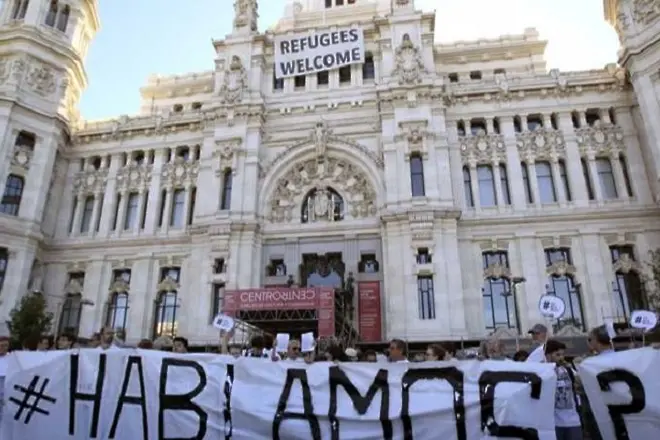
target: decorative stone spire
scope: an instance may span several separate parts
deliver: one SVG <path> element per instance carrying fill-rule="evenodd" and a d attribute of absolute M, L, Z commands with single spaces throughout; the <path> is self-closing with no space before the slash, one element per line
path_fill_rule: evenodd
<path fill-rule="evenodd" d="M 233 23 L 233 33 L 238 34 L 248 34 L 257 31 L 258 27 L 257 23 L 258 17 L 258 5 L 257 0 L 236 0 L 234 4 L 235 16 Z"/>

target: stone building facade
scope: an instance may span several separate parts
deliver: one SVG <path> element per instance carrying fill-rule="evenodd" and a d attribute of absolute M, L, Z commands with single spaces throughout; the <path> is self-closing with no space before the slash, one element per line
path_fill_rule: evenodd
<path fill-rule="evenodd" d="M 83 58 L 99 24 L 95 0 L 6 0 L 0 15 L 0 132 L 2 136 L 0 170 L 0 314 L 3 320 L 22 295 L 39 290 L 47 297 L 59 331 L 70 329 L 85 337 L 106 324 L 125 328 L 129 340 L 176 332 L 201 345 L 218 339 L 210 320 L 221 307 L 224 290 L 306 284 L 309 266 L 325 260 L 345 280 L 380 283 L 383 339 L 397 337 L 417 342 L 479 338 L 496 330 L 512 338 L 540 319 L 537 307 L 540 296 L 548 292 L 563 297 L 568 308 L 556 331 L 575 335 L 611 316 L 623 320 L 635 308 L 645 307 L 646 261 L 649 251 L 660 246 L 660 107 L 658 1 L 605 0 L 605 14 L 621 35 L 620 63 L 589 71 L 565 72 L 545 68 L 545 42 L 534 29 L 496 39 L 452 44 L 434 44 L 434 14 L 415 10 L 413 0 L 302 0 L 288 3 L 283 17 L 273 29 L 257 31 L 257 0 L 237 0 L 231 36 L 213 43 L 217 54 L 214 70 L 181 76 L 153 76 L 141 90 L 143 103 L 140 114 L 101 121 L 81 121 L 76 108 L 87 81 Z M 273 36 L 279 33 L 359 23 L 365 32 L 366 63 L 320 74 L 275 81 L 273 74 Z"/>

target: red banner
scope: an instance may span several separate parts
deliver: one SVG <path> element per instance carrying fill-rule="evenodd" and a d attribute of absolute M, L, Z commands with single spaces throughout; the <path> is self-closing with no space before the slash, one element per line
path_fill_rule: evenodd
<path fill-rule="evenodd" d="M 318 313 L 318 337 L 325 337 L 334 336 L 335 330 L 334 289 L 330 288 L 269 288 L 225 291 L 223 312 L 232 315 L 239 311 L 276 310 L 302 310 L 316 309 Z"/>
<path fill-rule="evenodd" d="M 382 342 L 382 337 L 381 308 L 380 282 L 358 282 L 358 289 L 359 334 L 363 342 Z"/>

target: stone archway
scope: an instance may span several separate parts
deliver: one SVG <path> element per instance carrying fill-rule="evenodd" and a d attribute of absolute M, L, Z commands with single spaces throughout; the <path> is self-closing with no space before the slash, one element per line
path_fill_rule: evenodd
<path fill-rule="evenodd" d="M 339 194 L 343 200 L 344 212 L 340 219 L 356 219 L 374 216 L 377 211 L 377 194 L 370 180 L 362 169 L 345 158 L 327 154 L 321 158 L 317 157 L 311 157 L 296 163 L 292 166 L 280 177 L 276 181 L 267 203 L 267 218 L 274 223 L 301 223 L 300 212 L 305 197 L 313 190 L 318 190 L 315 194 L 319 197 L 329 197 L 326 188 L 331 188 Z M 313 222 L 328 221 L 336 221 L 337 216 L 329 210 L 324 211 L 320 208 L 313 218 Z M 333 206 L 330 200 L 318 199 L 315 206 Z"/>

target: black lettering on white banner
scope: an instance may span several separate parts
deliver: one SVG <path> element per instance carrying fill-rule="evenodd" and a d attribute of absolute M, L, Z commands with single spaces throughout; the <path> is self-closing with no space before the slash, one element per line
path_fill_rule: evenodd
<path fill-rule="evenodd" d="M 225 440 L 231 440 L 233 432 L 233 427 L 231 413 L 231 399 L 234 377 L 234 364 L 227 364 L 227 373 L 225 381 L 223 390 L 225 399 L 225 407 L 223 410 L 223 414 L 225 425 Z"/>
<path fill-rule="evenodd" d="M 76 402 L 93 402 L 92 417 L 90 426 L 89 439 L 97 439 L 101 406 L 103 387 L 106 371 L 106 353 L 100 353 L 95 388 L 93 393 L 85 393 L 78 391 L 79 373 L 79 354 L 72 354 L 70 357 L 70 385 L 69 392 L 70 396 L 69 401 L 69 435 L 75 438 L 76 414 Z"/>
<path fill-rule="evenodd" d="M 159 386 L 158 434 L 158 440 L 203 440 L 206 436 L 208 420 L 208 414 L 198 405 L 192 401 L 196 397 L 204 390 L 207 384 L 207 377 L 203 367 L 196 361 L 177 358 L 162 358 Z M 199 424 L 196 435 L 187 439 L 177 438 L 169 438 L 164 436 L 164 429 L 165 427 L 164 416 L 165 411 L 182 411 L 193 412 L 198 416 Z M 199 378 L 197 385 L 189 392 L 182 394 L 167 394 L 166 388 L 169 372 L 171 368 L 187 368 L 195 370 Z"/>
<path fill-rule="evenodd" d="M 279 399 L 272 426 L 272 440 L 281 440 L 279 431 L 282 424 L 286 419 L 307 421 L 310 427 L 312 440 L 322 440 L 320 426 L 318 419 L 314 413 L 311 391 L 309 385 L 307 375 L 305 369 L 288 369 L 286 380 Z M 286 411 L 287 404 L 290 396 L 293 384 L 296 380 L 300 381 L 302 390 L 303 404 L 303 413 L 297 413 Z"/>
<path fill-rule="evenodd" d="M 329 418 L 331 429 L 331 440 L 339 440 L 339 421 L 336 416 L 337 410 L 337 390 L 340 385 L 344 389 L 351 400 L 354 408 L 359 415 L 365 415 L 377 392 L 381 391 L 381 401 L 379 418 L 381 422 L 384 440 L 392 440 L 393 436 L 393 429 L 391 420 L 389 418 L 389 403 L 390 397 L 389 392 L 388 371 L 380 368 L 374 380 L 368 389 L 365 396 L 362 396 L 358 390 L 345 373 L 337 366 L 329 367 L 329 381 L 330 391 Z"/>
<path fill-rule="evenodd" d="M 623 415 L 639 413 L 645 409 L 646 403 L 645 389 L 639 377 L 629 371 L 621 369 L 612 369 L 612 370 L 601 372 L 596 377 L 601 391 L 608 392 L 611 390 L 611 383 L 624 382 L 630 390 L 631 398 L 630 403 L 624 404 L 608 404 L 607 407 L 613 424 L 616 440 L 629 440 L 629 435 Z"/>
<path fill-rule="evenodd" d="M 490 436 L 497 437 L 519 438 L 525 440 L 539 440 L 538 431 L 534 428 L 514 426 L 503 426 L 498 424 L 495 419 L 494 412 L 495 388 L 498 383 L 528 383 L 531 387 L 530 397 L 537 400 L 540 399 L 542 388 L 542 380 L 536 373 L 528 372 L 500 371 L 484 371 L 479 378 L 479 383 L 481 414 L 481 431 L 487 429 Z"/>
<path fill-rule="evenodd" d="M 455 367 L 445 367 L 443 368 L 420 368 L 410 369 L 402 376 L 402 399 L 401 416 L 403 427 L 403 435 L 404 440 L 413 440 L 413 436 L 412 423 L 409 411 L 410 395 L 410 389 L 414 383 L 420 380 L 445 380 L 453 387 L 453 403 L 455 416 L 457 440 L 467 440 L 465 418 L 464 395 L 464 377 L 463 372 Z"/>
<path fill-rule="evenodd" d="M 122 387 L 119 396 L 113 418 L 108 439 L 114 439 L 115 437 L 119 421 L 124 405 L 135 405 L 139 406 L 141 411 L 142 433 L 142 438 L 145 440 L 149 439 L 147 412 L 146 391 L 144 379 L 144 374 L 142 360 L 141 356 L 129 356 L 127 360 Z M 127 396 L 128 390 L 134 365 L 137 369 L 137 379 L 139 383 L 139 396 Z"/>

